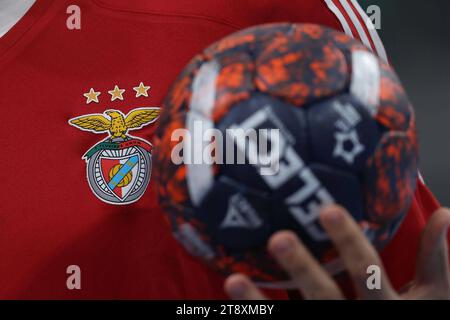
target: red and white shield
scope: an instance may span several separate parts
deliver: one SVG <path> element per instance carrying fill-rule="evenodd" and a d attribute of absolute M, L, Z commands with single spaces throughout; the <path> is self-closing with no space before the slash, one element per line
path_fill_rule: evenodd
<path fill-rule="evenodd" d="M 113 158 L 101 157 L 100 164 L 101 172 L 105 183 L 112 192 L 119 200 L 123 201 L 133 189 L 136 183 L 139 172 L 139 162 L 140 158 L 138 154 L 133 155 L 121 158 Z"/>

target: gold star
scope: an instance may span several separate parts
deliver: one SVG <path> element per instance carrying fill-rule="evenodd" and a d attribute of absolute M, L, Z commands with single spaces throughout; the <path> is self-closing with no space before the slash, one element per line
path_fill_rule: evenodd
<path fill-rule="evenodd" d="M 136 98 L 142 96 L 148 97 L 148 91 L 150 88 L 150 86 L 146 86 L 142 83 L 144 82 L 140 82 L 140 85 L 137 87 L 133 87 L 133 91 L 134 89 L 136 92 Z"/>
<path fill-rule="evenodd" d="M 88 93 L 84 93 L 83 96 L 87 97 L 86 104 L 90 104 L 92 102 L 99 103 L 98 96 L 102 93 L 98 92 L 97 92 L 92 88 L 91 87 Z"/>
<path fill-rule="evenodd" d="M 111 90 L 107 92 L 111 95 L 111 101 L 113 101 L 117 99 L 122 100 L 124 100 L 123 95 L 123 94 L 125 91 L 125 89 L 121 89 L 116 85 L 115 84 L 114 90 Z"/>

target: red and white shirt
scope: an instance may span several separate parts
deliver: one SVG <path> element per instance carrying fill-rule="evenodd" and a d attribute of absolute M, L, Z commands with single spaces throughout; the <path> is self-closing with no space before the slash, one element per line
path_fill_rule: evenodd
<path fill-rule="evenodd" d="M 186 253 L 173 238 L 159 206 L 150 169 L 145 161 L 157 121 L 129 133 L 133 138 L 130 144 L 98 144 L 108 137 L 108 132 L 93 133 L 80 130 L 69 121 L 89 114 L 102 114 L 109 109 L 123 115 L 160 106 L 169 87 L 183 67 L 191 58 L 209 44 L 242 28 L 262 23 L 283 21 L 316 23 L 344 31 L 360 39 L 386 60 L 384 49 L 369 20 L 355 0 L 296 0 L 286 1 L 266 0 L 166 1 L 122 0 L 37 0 L 24 17 L 0 39 L 0 146 L 3 154 L 0 160 L 0 298 L 58 298 L 63 299 L 108 298 L 225 298 L 222 278 Z M 419 180 L 416 196 L 408 215 L 395 238 L 382 254 L 387 271 L 395 287 L 401 287 L 413 277 L 419 235 L 429 217 L 439 204 Z M 109 162 L 106 172 L 102 161 L 91 162 L 95 155 L 130 161 L 132 167 L 139 161 L 140 169 L 129 176 L 129 182 L 138 177 L 135 189 L 114 181 L 117 165 Z M 81 267 L 81 289 L 69 290 L 66 284 L 67 268 L 72 265 Z M 68 28 L 75 12 L 73 4 L 80 9 L 80 29 Z M 102 176 L 109 184 L 93 186 Z M 120 193 L 107 193 L 110 188 L 122 188 Z M 134 158 L 131 150 L 139 150 L 139 156 Z"/>

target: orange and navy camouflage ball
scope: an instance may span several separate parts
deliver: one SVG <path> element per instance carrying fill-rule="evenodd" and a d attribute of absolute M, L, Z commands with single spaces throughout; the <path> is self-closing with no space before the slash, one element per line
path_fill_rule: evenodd
<path fill-rule="evenodd" d="M 193 59 L 180 74 L 166 98 L 157 135 L 154 156 L 159 197 L 175 236 L 184 247 L 223 274 L 242 272 L 262 284 L 289 287 L 288 278 L 266 250 L 267 241 L 274 232 L 287 229 L 294 231 L 323 265 L 331 270 L 336 256 L 335 251 L 318 220 L 320 209 L 330 203 L 337 203 L 348 209 L 373 244 L 380 249 L 388 243 L 398 228 L 410 206 L 416 185 L 418 153 L 414 114 L 411 105 L 399 80 L 392 68 L 359 42 L 341 33 L 321 26 L 305 24 L 271 24 L 250 28 L 231 35 L 213 44 Z"/>

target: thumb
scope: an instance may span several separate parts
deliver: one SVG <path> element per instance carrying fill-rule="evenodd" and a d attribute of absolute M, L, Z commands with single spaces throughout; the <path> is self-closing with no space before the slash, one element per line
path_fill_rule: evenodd
<path fill-rule="evenodd" d="M 440 208 L 432 215 L 422 234 L 421 239 L 418 258 L 416 266 L 416 283 L 420 286 L 430 286 L 444 290 L 448 293 L 450 280 L 449 273 L 448 248 L 447 239 L 447 232 L 450 225 L 450 209 Z"/>

